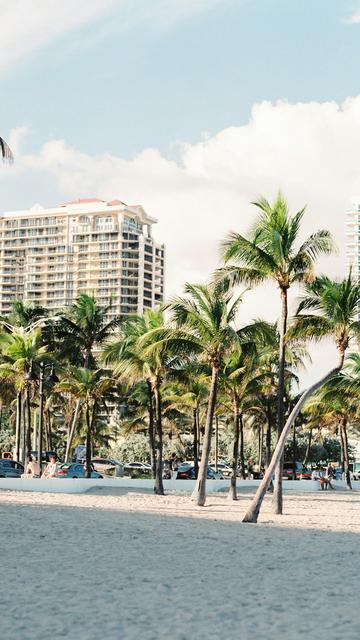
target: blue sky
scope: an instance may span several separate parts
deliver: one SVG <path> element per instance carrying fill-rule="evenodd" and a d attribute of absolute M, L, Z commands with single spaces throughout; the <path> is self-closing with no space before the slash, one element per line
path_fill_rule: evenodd
<path fill-rule="evenodd" d="M 358 94 L 358 63 L 360 51 L 359 25 L 345 23 L 346 19 L 360 4 L 346 0 L 236 0 L 208 1 L 199 13 L 190 10 L 173 23 L 171 17 L 172 0 L 167 3 L 166 16 L 161 18 L 162 8 L 155 0 L 153 12 L 145 12 L 144 3 L 134 0 L 128 3 L 118 2 L 88 23 L 71 30 L 36 50 L 36 47 L 11 65 L 0 75 L 1 89 L 0 121 L 4 133 L 15 126 L 25 125 L 32 131 L 27 143 L 32 148 L 53 137 L 63 138 L 85 152 L 108 151 L 127 158 L 147 147 L 157 147 L 170 158 L 175 154 L 177 141 L 198 141 L 204 133 L 213 134 L 230 125 L 238 125 L 248 120 L 253 102 L 285 98 L 292 102 L 334 100 L 341 102 L 346 96 Z"/>

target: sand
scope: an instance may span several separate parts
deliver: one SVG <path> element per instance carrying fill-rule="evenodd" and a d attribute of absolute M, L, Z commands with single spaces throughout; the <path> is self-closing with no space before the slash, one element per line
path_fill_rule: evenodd
<path fill-rule="evenodd" d="M 151 494 L 104 489 L 78 495 L 0 492 L 1 569 L 0 622 L 1 637 L 16 640 L 98 639 L 111 640 L 203 640 L 222 639 L 259 640 L 292 639 L 360 640 L 359 567 L 360 493 L 330 492 L 286 496 L 284 517 L 270 514 L 270 498 L 266 499 L 259 525 L 240 524 L 250 496 L 244 496 L 236 503 L 229 503 L 224 495 L 210 495 L 206 508 L 198 508 L 184 495 L 155 496 Z"/>

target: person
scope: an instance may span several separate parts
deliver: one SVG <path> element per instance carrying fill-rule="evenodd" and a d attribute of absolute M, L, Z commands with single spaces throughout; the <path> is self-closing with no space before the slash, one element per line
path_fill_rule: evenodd
<path fill-rule="evenodd" d="M 171 454 L 170 461 L 170 466 L 172 474 L 173 475 L 171 476 L 176 478 L 178 469 L 178 459 L 176 454 L 175 452 Z"/>
<path fill-rule="evenodd" d="M 335 471 L 332 465 L 330 463 L 326 469 L 325 476 L 328 482 L 328 486 L 332 489 L 334 488 L 331 483 L 331 481 L 335 479 Z"/>
<path fill-rule="evenodd" d="M 20 477 L 27 479 L 25 478 L 40 478 L 40 467 L 38 462 L 34 455 L 30 455 L 26 466 L 24 474 Z"/>
<path fill-rule="evenodd" d="M 51 478 L 55 478 L 57 473 L 57 469 L 56 456 L 54 455 L 50 455 L 50 457 L 49 462 L 44 471 L 42 475 L 42 478 L 47 478 L 45 479 Z"/>
<path fill-rule="evenodd" d="M 320 475 L 318 470 L 316 469 L 315 468 L 312 472 L 311 476 L 311 480 L 317 481 L 320 480 Z"/>

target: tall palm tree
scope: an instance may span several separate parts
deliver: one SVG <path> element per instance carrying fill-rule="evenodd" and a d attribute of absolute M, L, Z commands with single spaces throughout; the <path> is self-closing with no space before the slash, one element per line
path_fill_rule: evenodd
<path fill-rule="evenodd" d="M 259 383 L 264 375 L 257 369 L 258 363 L 256 357 L 256 352 L 252 349 L 247 354 L 245 350 L 231 351 L 224 359 L 224 366 L 222 380 L 224 388 L 228 395 L 232 405 L 233 415 L 233 443 L 232 472 L 229 490 L 229 497 L 233 500 L 237 500 L 237 490 L 236 486 L 239 456 L 240 454 L 240 477 L 245 480 L 244 439 L 244 412 L 247 402 L 254 399 L 254 395 L 259 392 Z"/>
<path fill-rule="evenodd" d="M 26 328 L 35 322 L 43 318 L 45 319 L 49 318 L 49 313 L 47 309 L 29 301 L 17 300 L 13 300 L 11 304 L 11 312 L 8 320 L 13 326 Z"/>
<path fill-rule="evenodd" d="M 29 372 L 33 372 L 34 363 L 40 362 L 49 358 L 46 346 L 41 346 L 41 332 L 40 328 L 30 331 L 23 330 L 22 328 L 15 329 L 10 333 L 0 333 L 0 348 L 3 362 L 0 366 L 0 377 L 5 380 L 13 382 L 17 391 L 17 458 L 20 445 L 21 417 L 22 409 L 26 412 L 24 416 L 24 425 L 26 419 L 24 459 L 30 455 L 31 447 L 31 397 L 36 379 L 34 375 L 29 376 Z"/>
<path fill-rule="evenodd" d="M 92 441 L 94 428 L 101 406 L 104 406 L 105 400 L 114 386 L 114 381 L 104 369 L 91 370 L 84 368 L 72 367 L 62 381 L 56 385 L 55 390 L 61 392 L 70 393 L 84 404 L 86 425 L 86 477 L 91 478 L 91 463 Z"/>
<path fill-rule="evenodd" d="M 106 344 L 103 351 L 103 356 L 105 363 L 113 365 L 114 376 L 122 382 L 132 385 L 143 380 L 147 382 L 148 394 L 149 430 L 152 467 L 155 472 L 155 482 L 154 491 L 159 495 L 163 495 L 164 491 L 162 479 L 162 409 L 161 386 L 171 359 L 165 344 L 162 344 L 160 348 L 153 348 L 151 354 L 147 352 L 146 348 L 158 331 L 163 331 L 166 326 L 164 314 L 161 310 L 146 310 L 143 316 L 134 316 L 125 320 L 118 335 Z"/>
<path fill-rule="evenodd" d="M 175 379 L 177 384 L 165 398 L 169 404 L 167 408 L 169 410 L 175 409 L 189 414 L 190 419 L 192 419 L 193 456 L 195 475 L 198 476 L 201 432 L 201 424 L 203 409 L 208 398 L 209 384 L 208 366 L 202 366 L 196 360 L 187 363 L 179 370 L 175 372 Z"/>
<path fill-rule="evenodd" d="M 186 349 L 190 352 L 199 354 L 200 359 L 211 367 L 211 377 L 200 466 L 197 481 L 192 497 L 199 506 L 204 506 L 206 499 L 206 481 L 211 442 L 213 422 L 215 412 L 219 373 L 222 366 L 225 353 L 239 344 L 239 340 L 234 323 L 241 300 L 241 296 L 235 299 L 226 291 L 221 283 L 214 283 L 209 285 L 196 285 L 186 284 L 185 289 L 186 297 L 174 299 L 169 305 L 176 328 L 173 333 L 169 332 L 167 337 L 173 348 L 177 346 L 180 351 Z"/>
<path fill-rule="evenodd" d="M 80 365 L 86 368 L 94 368 L 96 364 L 94 356 L 94 350 L 101 347 L 104 342 L 110 337 L 115 329 L 120 323 L 120 317 L 109 320 L 108 315 L 111 309 L 111 304 L 104 306 L 100 305 L 94 295 L 85 293 L 81 293 L 70 307 L 64 311 L 61 317 L 61 321 L 55 326 L 55 339 L 60 342 L 63 352 L 74 365 Z"/>
<path fill-rule="evenodd" d="M 230 233 L 223 243 L 223 256 L 227 266 L 219 271 L 219 275 L 234 284 L 258 285 L 266 281 L 273 281 L 279 289 L 281 304 L 279 327 L 278 375 L 277 408 L 278 438 L 284 429 L 285 406 L 284 400 L 285 390 L 285 363 L 286 333 L 288 321 L 288 290 L 295 283 L 311 282 L 314 278 L 315 262 L 319 255 L 332 253 L 334 247 L 330 232 L 326 230 L 320 230 L 309 236 L 303 243 L 299 242 L 300 230 L 305 208 L 291 215 L 286 201 L 280 193 L 272 204 L 263 198 L 253 203 L 259 211 L 256 221 L 247 237 L 235 232 Z M 282 514 L 282 460 L 279 460 L 276 471 L 276 478 L 274 496 L 274 509 L 277 514 Z"/>
<path fill-rule="evenodd" d="M 275 449 L 271 462 L 244 518 L 243 522 L 257 522 L 258 515 L 265 495 L 275 469 L 283 455 L 286 439 L 299 413 L 307 400 L 319 389 L 335 375 L 339 373 L 343 367 L 345 355 L 351 340 L 360 338 L 360 322 L 358 318 L 358 311 L 360 303 L 360 283 L 353 281 L 351 273 L 343 281 L 336 281 L 324 276 L 316 278 L 314 282 L 306 285 L 306 295 L 300 303 L 294 323 L 289 332 L 289 337 L 318 341 L 324 338 L 331 338 L 335 344 L 338 352 L 338 362 L 329 372 L 303 392 L 290 414 Z M 304 313 L 310 310 L 314 313 Z"/>
<path fill-rule="evenodd" d="M 60 322 L 53 327 L 52 338 L 59 351 L 59 357 L 66 360 L 75 366 L 82 366 L 86 369 L 92 369 L 96 368 L 95 350 L 100 348 L 120 323 L 119 317 L 109 320 L 108 315 L 112 305 L 100 306 L 94 295 L 90 295 L 86 293 L 81 293 L 70 307 L 63 312 Z M 81 398 L 78 397 L 74 412 L 66 448 L 65 460 L 69 460 L 73 437 L 80 416 Z"/>
<path fill-rule="evenodd" d="M 13 155 L 11 150 L 9 146 L 6 142 L 1 136 L 0 139 L 0 156 L 2 157 L 3 161 L 11 163 L 13 162 Z"/>

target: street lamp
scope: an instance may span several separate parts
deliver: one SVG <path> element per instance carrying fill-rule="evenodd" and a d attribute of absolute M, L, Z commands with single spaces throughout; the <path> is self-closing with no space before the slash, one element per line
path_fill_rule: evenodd
<path fill-rule="evenodd" d="M 44 408 L 44 384 L 46 369 L 49 365 L 41 361 L 40 366 L 39 391 L 40 403 L 39 428 L 39 445 L 38 449 L 39 451 L 38 460 L 40 472 L 40 478 L 42 474 L 42 444 L 43 440 Z M 59 380 L 55 373 L 53 364 L 50 364 L 51 368 L 50 375 L 46 379 L 47 382 L 54 383 L 58 382 Z"/>

